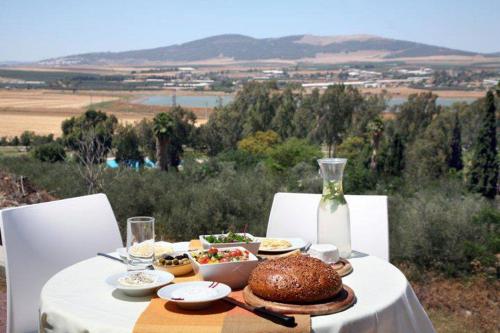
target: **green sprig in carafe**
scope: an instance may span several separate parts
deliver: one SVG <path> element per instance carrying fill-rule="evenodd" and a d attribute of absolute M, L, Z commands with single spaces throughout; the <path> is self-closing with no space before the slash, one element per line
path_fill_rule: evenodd
<path fill-rule="evenodd" d="M 318 162 L 323 180 L 323 194 L 318 209 L 317 234 L 319 243 L 333 244 L 339 249 L 340 257 L 349 258 L 351 254 L 350 219 L 348 205 L 344 196 L 342 183 L 344 168 L 348 159 L 336 158 L 329 158 L 327 159 L 319 159 Z"/>

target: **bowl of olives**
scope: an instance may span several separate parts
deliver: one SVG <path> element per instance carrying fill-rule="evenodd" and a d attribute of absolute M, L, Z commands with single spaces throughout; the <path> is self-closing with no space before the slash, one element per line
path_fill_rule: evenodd
<path fill-rule="evenodd" d="M 154 264 L 154 268 L 158 270 L 166 271 L 174 275 L 174 276 L 178 276 L 185 275 L 193 271 L 192 265 L 187 253 L 175 253 L 171 254 L 164 254 L 155 260 Z"/>

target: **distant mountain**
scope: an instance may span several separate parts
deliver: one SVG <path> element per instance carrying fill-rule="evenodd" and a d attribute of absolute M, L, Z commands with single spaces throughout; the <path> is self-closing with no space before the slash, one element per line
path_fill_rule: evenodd
<path fill-rule="evenodd" d="M 401 40 L 392 39 L 369 35 L 325 36 L 301 35 L 289 36 L 278 38 L 267 38 L 259 39 L 237 34 L 225 34 L 197 40 L 181 44 L 149 49 L 120 52 L 103 52 L 82 54 L 44 60 L 39 63 L 48 65 L 105 64 L 134 64 L 180 62 L 197 62 L 213 59 L 237 61 L 290 60 L 295 61 L 320 57 L 340 55 L 345 56 L 351 54 L 367 53 L 371 58 L 386 59 L 439 56 L 472 56 L 478 53 L 464 51 Z"/>

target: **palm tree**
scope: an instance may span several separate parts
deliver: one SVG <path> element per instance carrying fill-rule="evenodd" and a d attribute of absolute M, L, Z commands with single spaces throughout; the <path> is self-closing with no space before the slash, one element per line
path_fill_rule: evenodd
<path fill-rule="evenodd" d="M 155 135 L 156 139 L 156 152 L 157 164 L 162 171 L 168 171 L 168 145 L 170 144 L 171 138 L 174 128 L 174 121 L 172 117 L 169 113 L 163 112 L 156 115 L 153 121 L 153 131 Z"/>

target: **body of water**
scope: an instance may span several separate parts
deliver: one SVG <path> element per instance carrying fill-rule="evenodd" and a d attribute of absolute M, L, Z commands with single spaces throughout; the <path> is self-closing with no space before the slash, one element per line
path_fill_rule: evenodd
<path fill-rule="evenodd" d="M 443 106 L 451 106 L 455 103 L 460 102 L 472 103 L 477 99 L 475 98 L 439 98 L 441 97 L 437 98 L 437 104 Z M 407 101 L 407 97 L 393 97 L 395 98 L 391 98 L 388 102 L 388 106 L 393 106 L 400 105 Z"/>
<path fill-rule="evenodd" d="M 209 108 L 213 108 L 220 105 L 218 104 L 226 105 L 234 100 L 234 96 L 232 95 L 217 96 L 209 95 L 200 95 L 196 96 L 175 96 L 176 104 L 184 107 Z M 173 95 L 153 95 L 142 98 L 137 103 L 148 105 L 173 106 Z M 463 102 L 470 103 L 476 100 L 475 98 L 437 98 L 437 104 L 444 106 L 450 106 L 457 102 Z M 407 101 L 407 98 L 403 97 L 395 97 L 390 99 L 388 103 L 389 106 L 400 105 Z"/>
<path fill-rule="evenodd" d="M 175 104 L 185 107 L 204 108 L 213 108 L 221 104 L 224 106 L 233 101 L 234 97 L 233 95 L 214 96 L 212 95 L 184 96 L 175 95 Z M 148 105 L 172 106 L 174 97 L 171 95 L 151 95 L 153 96 L 148 96 L 138 101 L 138 103 Z"/>

